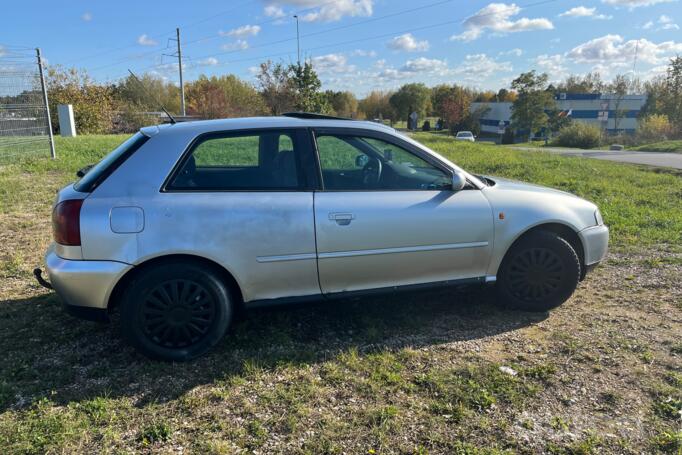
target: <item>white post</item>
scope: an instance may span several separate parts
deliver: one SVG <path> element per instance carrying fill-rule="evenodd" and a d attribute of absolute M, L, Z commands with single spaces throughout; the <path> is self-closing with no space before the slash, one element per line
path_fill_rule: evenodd
<path fill-rule="evenodd" d="M 73 137 L 77 136 L 72 104 L 67 105 L 59 104 L 58 107 L 58 115 L 60 130 L 60 135 L 63 137 Z"/>

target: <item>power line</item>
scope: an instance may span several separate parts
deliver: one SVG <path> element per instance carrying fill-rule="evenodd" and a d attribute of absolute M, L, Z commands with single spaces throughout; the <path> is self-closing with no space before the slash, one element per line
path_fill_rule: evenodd
<path fill-rule="evenodd" d="M 89 71 L 96 71 L 107 68 L 116 66 L 134 60 L 142 58 L 146 56 L 156 54 L 160 50 L 162 51 L 168 49 L 167 45 L 164 49 L 157 49 L 141 53 L 133 57 L 123 58 L 111 63 L 93 68 Z M 224 36 L 219 32 L 218 34 L 214 34 L 207 37 L 185 42 L 184 45 L 186 47 L 193 44 Z M 190 27 L 227 13 L 239 8 L 249 3 L 254 0 L 251 0 L 239 6 L 215 15 L 210 18 L 199 21 L 189 26 Z M 319 8 L 336 2 L 333 0 L 313 7 L 305 8 L 297 11 L 294 13 L 299 14 Z M 271 19 L 259 22 L 253 25 L 261 25 L 281 19 L 282 18 L 271 18 Z M 126 49 L 135 45 L 129 45 L 116 50 Z M 150 38 L 154 38 L 167 35 L 157 35 Z M 100 54 L 103 55 L 107 52 Z"/>
<path fill-rule="evenodd" d="M 388 14 L 357 22 L 306 34 L 300 36 L 300 38 L 307 38 L 345 29 L 393 17 L 404 14 L 406 14 L 452 2 L 457 0 L 442 0 L 437 2 Z M 298 38 L 287 38 L 283 39 L 259 44 L 255 46 L 251 46 L 248 50 L 260 48 L 293 41 Z M 230 54 L 240 52 L 246 51 L 242 49 L 236 49 L 223 52 L 208 54 L 196 58 L 204 58 Z"/>
<path fill-rule="evenodd" d="M 64 63 L 64 65 L 69 65 L 73 63 L 91 59 L 97 57 L 133 47 L 138 45 L 136 42 L 135 44 L 131 44 L 120 47 L 113 48 L 81 58 L 70 60 Z M 213 15 L 201 20 L 188 25 L 183 26 L 184 29 L 193 27 L 200 24 L 233 11 L 253 2 L 255 0 L 248 0 L 248 1 L 229 9 Z M 175 34 L 175 30 L 171 32 L 163 33 L 150 36 L 150 39 L 165 37 Z"/>
<path fill-rule="evenodd" d="M 466 18 L 464 17 L 458 19 L 441 22 L 418 27 L 414 27 L 398 31 L 394 31 L 368 37 L 333 43 L 306 49 L 304 51 L 312 51 L 342 46 L 384 38 L 401 34 L 437 28 L 458 23 Z M 244 52 L 253 49 L 291 41 L 297 38 L 290 38 L 262 44 L 246 49 L 242 49 L 204 55 L 199 57 L 195 57 L 195 59 L 201 59 L 240 52 Z M 226 61 L 213 66 L 224 66 L 228 64 L 250 61 L 260 60 L 264 60 L 285 55 L 290 55 L 293 51 L 286 51 L 278 53 L 249 58 L 235 59 Z M 323 33 L 353 26 L 385 18 L 386 17 L 382 16 L 376 18 L 312 33 L 305 35 L 301 35 L 301 38 L 319 35 Z M 531 8 L 557 2 L 562 0 L 543 0 L 529 4 L 523 5 L 520 8 Z M 385 16 L 393 16 L 407 12 L 411 12 L 416 9 L 425 8 L 438 4 L 445 3 L 453 0 L 443 0 L 436 3 L 391 14 Z M 156 64 L 144 68 L 138 71 L 145 71 L 162 67 L 165 64 Z M 497 13 L 488 13 L 477 16 L 480 17 L 497 14 Z M 195 68 L 201 65 L 196 65 L 187 69 Z"/>

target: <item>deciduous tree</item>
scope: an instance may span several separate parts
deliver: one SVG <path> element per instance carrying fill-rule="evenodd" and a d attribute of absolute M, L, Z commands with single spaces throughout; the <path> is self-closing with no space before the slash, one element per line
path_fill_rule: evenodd
<path fill-rule="evenodd" d="M 515 128 L 528 131 L 529 136 L 541 128 L 547 127 L 549 118 L 544 110 L 556 109 L 556 105 L 553 93 L 547 90 L 548 75 L 544 73 L 538 74 L 533 70 L 529 72 L 523 73 L 512 82 L 511 86 L 519 95 L 512 105 L 512 111 L 511 120 Z"/>
<path fill-rule="evenodd" d="M 53 131 L 59 131 L 57 104 L 73 104 L 74 115 L 77 131 L 84 134 L 107 133 L 112 129 L 112 119 L 116 106 L 113 87 L 108 85 L 101 85 L 94 82 L 85 71 L 80 71 L 74 68 L 68 69 L 58 66 L 48 68 L 47 75 L 47 83 Z"/>
<path fill-rule="evenodd" d="M 421 118 L 431 111 L 431 90 L 422 83 L 410 83 L 402 86 L 390 97 L 390 103 L 395 111 L 398 118 L 406 120 L 410 113 L 416 112 Z"/>

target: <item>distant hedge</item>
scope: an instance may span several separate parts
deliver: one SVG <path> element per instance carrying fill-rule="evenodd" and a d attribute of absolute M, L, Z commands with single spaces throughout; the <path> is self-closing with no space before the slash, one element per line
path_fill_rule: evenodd
<path fill-rule="evenodd" d="M 567 126 L 563 127 L 554 141 L 554 144 L 564 147 L 570 147 L 588 149 L 598 147 L 601 142 L 601 131 L 598 127 L 585 123 L 576 121 Z"/>

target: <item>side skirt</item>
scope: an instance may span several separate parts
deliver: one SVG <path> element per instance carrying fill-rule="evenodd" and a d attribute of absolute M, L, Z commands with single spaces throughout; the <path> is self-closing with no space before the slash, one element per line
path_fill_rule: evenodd
<path fill-rule="evenodd" d="M 347 291 L 323 294 L 318 294 L 303 296 L 298 296 L 269 299 L 256 300 L 245 302 L 244 307 L 246 309 L 260 308 L 284 305 L 301 304 L 325 301 L 349 299 L 410 292 L 433 290 L 465 286 L 492 284 L 495 280 L 495 276 L 491 277 L 479 277 L 417 284 L 396 286 L 354 291 Z"/>

